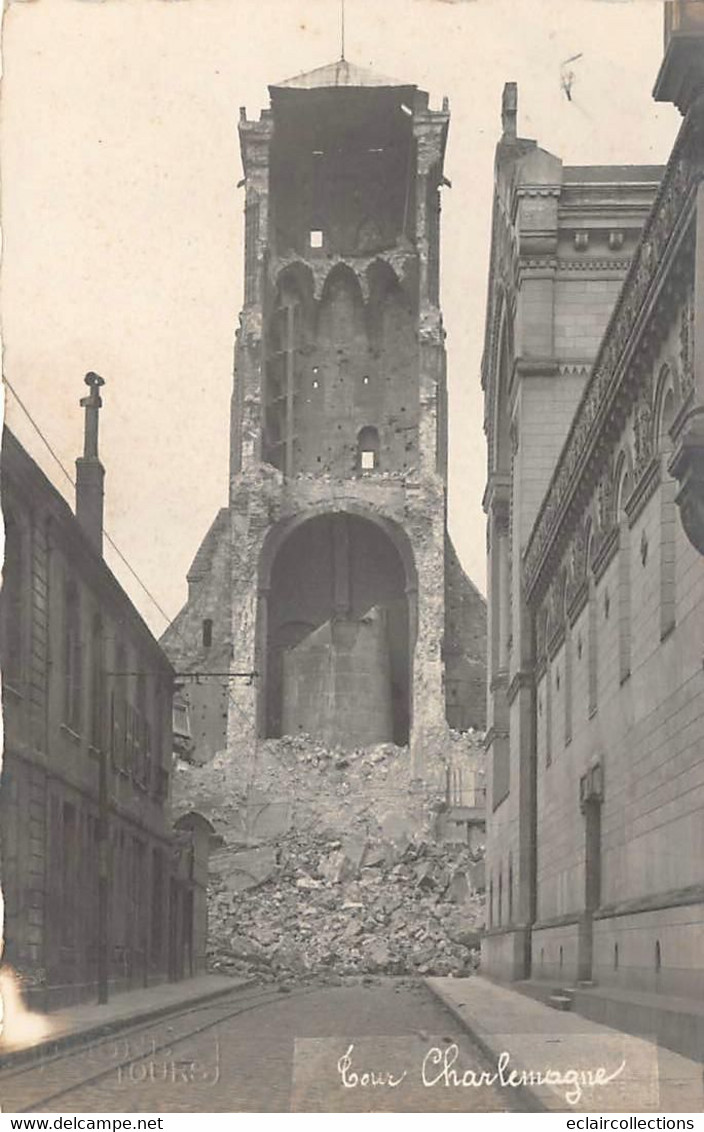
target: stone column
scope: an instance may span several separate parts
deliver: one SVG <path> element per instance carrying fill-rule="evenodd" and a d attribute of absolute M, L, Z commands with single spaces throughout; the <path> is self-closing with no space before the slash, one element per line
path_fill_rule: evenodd
<path fill-rule="evenodd" d="M 418 580 L 417 603 L 417 632 L 412 664 L 412 723 L 410 741 L 414 777 L 424 779 L 427 761 L 444 743 L 447 732 L 445 717 L 442 653 L 441 649 L 444 630 L 444 496 L 441 485 L 430 481 L 419 497 L 407 502 L 406 525 L 414 554 Z"/>
<path fill-rule="evenodd" d="M 270 239 L 269 226 L 269 181 L 270 147 L 273 134 L 273 121 L 265 115 L 257 122 L 249 122 L 241 109 L 239 129 L 245 177 L 245 301 L 236 338 L 235 357 L 235 388 L 233 396 L 231 475 L 235 475 L 242 469 L 257 463 L 261 458 L 262 410 L 264 387 L 266 274 Z"/>

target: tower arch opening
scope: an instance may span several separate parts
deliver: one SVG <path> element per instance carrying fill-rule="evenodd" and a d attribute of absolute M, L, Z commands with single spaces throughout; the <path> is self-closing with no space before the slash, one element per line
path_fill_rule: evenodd
<path fill-rule="evenodd" d="M 387 742 L 405 745 L 409 738 L 411 707 L 413 584 L 408 563 L 391 533 L 376 521 L 347 511 L 319 514 L 297 523 L 281 537 L 262 570 L 267 576 L 260 594 L 260 642 L 263 665 L 260 725 L 265 738 L 306 733 L 323 742 L 348 748 Z"/>

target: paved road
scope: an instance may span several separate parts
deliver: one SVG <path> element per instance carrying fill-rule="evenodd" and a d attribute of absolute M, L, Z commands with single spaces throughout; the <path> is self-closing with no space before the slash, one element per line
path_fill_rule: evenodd
<path fill-rule="evenodd" d="M 373 982 L 302 988 L 261 997 L 235 994 L 220 1004 L 220 1015 L 240 1010 L 238 1014 L 169 1047 L 169 1041 L 212 1020 L 215 1014 L 193 1011 L 192 1017 L 160 1022 L 132 1037 L 116 1035 L 101 1051 L 100 1069 L 107 1068 L 108 1074 L 94 1084 L 78 1085 L 79 1078 L 96 1073 L 96 1058 L 85 1060 L 85 1073 L 76 1073 L 76 1054 L 73 1061 L 75 1088 L 64 1096 L 42 1105 L 57 1079 L 68 1081 L 68 1065 L 50 1067 L 40 1094 L 36 1073 L 14 1081 L 12 1112 L 31 1105 L 31 1111 L 90 1112 L 386 1111 L 405 1112 L 467 1112 L 506 1111 L 511 1102 L 506 1090 L 481 1082 L 480 1073 L 492 1069 L 449 1013 L 423 985 L 407 980 L 378 979 Z"/>

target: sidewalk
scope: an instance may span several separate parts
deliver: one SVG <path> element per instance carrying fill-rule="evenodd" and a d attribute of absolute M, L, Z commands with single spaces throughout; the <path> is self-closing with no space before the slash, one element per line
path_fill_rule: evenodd
<path fill-rule="evenodd" d="M 79 1044 L 139 1023 L 156 1019 L 190 1004 L 203 1003 L 251 985 L 253 980 L 210 975 L 204 975 L 174 983 L 168 983 L 117 993 L 105 1005 L 89 1002 L 44 1015 L 23 1012 L 20 1018 L 14 1016 L 8 996 L 3 999 L 7 1018 L 6 1032 L 10 1040 L 0 1038 L 0 1068 L 32 1060 L 66 1047 Z"/>
<path fill-rule="evenodd" d="M 501 1080 L 508 1089 L 523 1084 L 532 1107 L 555 1112 L 704 1112 L 703 1065 L 650 1042 L 602 1025 L 570 1012 L 559 1011 L 480 976 L 465 979 L 429 978 L 424 981 L 480 1046 L 494 1070 L 501 1060 L 504 1066 Z M 462 1076 L 459 1062 L 453 1068 Z M 511 1070 L 517 1071 L 510 1082 Z"/>

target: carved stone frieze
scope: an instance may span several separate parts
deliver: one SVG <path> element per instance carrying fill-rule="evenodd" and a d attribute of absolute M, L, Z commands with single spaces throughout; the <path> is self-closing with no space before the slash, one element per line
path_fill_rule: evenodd
<path fill-rule="evenodd" d="M 618 403 L 623 415 L 636 400 L 640 406 L 635 424 L 641 472 L 649 466 L 648 450 L 652 443 L 652 403 L 639 383 L 651 370 L 652 353 L 674 316 L 673 290 L 662 287 L 667 278 L 684 270 L 682 261 L 691 265 L 693 254 L 693 227 L 690 223 L 696 187 L 704 176 L 704 99 L 686 117 L 612 315 L 598 355 L 534 527 L 523 559 L 528 597 L 536 590 L 549 558 L 560 556 L 560 544 L 570 537 L 572 525 L 578 521 L 580 508 L 573 508 L 572 521 L 567 521 L 572 502 L 598 480 L 598 509 L 604 519 L 608 488 L 603 475 L 605 439 L 615 446 L 616 430 L 607 431 L 606 424 Z M 649 357 L 642 355 L 638 366 L 631 365 L 636 347 L 646 340 Z M 686 360 L 692 355 L 689 322 L 683 334 Z M 652 315 L 653 295 L 659 294 L 657 315 Z M 641 314 L 648 306 L 650 318 L 641 320 Z M 599 537 L 604 538 L 604 529 L 600 520 Z M 651 335 L 643 333 L 650 325 Z"/>

